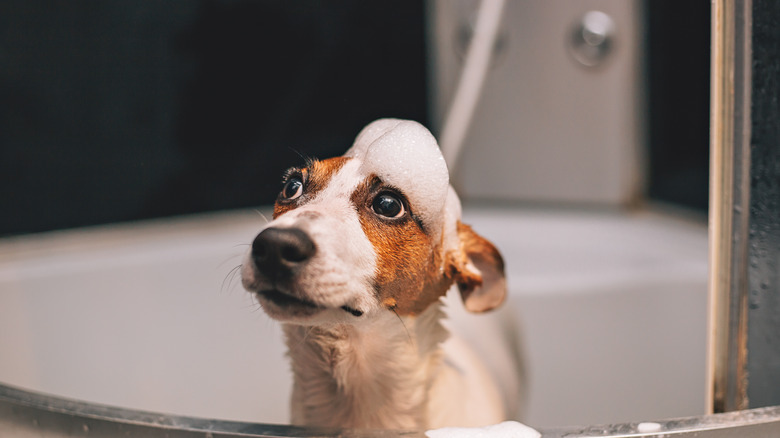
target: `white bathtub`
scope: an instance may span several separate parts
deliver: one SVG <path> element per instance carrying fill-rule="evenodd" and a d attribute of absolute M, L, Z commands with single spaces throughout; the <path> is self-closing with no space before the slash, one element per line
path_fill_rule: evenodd
<path fill-rule="evenodd" d="M 45 234 L 0 240 L 0 382 L 34 390 L 111 405 L 185 415 L 271 423 L 286 423 L 290 380 L 279 328 L 263 314 L 230 274 L 264 220 L 257 213 L 245 211 Z M 648 213 L 631 214 L 467 207 L 464 220 L 496 243 L 506 258 L 511 295 L 503 316 L 510 315 L 517 344 L 524 352 L 527 396 L 521 419 L 537 427 L 631 421 L 700 414 L 704 411 L 705 330 L 707 250 L 705 225 Z M 507 364 L 501 355 L 484 352 L 498 368 Z M 496 346 L 480 338 L 476 347 L 488 350 Z M 469 336 L 472 332 L 459 321 L 459 330 Z"/>

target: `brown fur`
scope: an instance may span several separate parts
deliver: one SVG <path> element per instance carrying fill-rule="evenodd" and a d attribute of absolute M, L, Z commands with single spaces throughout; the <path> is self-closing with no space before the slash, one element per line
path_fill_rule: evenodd
<path fill-rule="evenodd" d="M 300 197 L 292 201 L 278 198 L 274 206 L 274 210 L 273 217 L 274 219 L 306 202 L 314 197 L 318 193 L 325 188 L 331 179 L 343 166 L 350 158 L 342 157 L 336 157 L 324 160 L 314 160 L 310 161 L 307 167 L 298 169 L 294 168 L 287 172 L 293 172 L 298 171 L 303 176 L 304 192 Z"/>
<path fill-rule="evenodd" d="M 440 299 L 457 282 L 467 310 L 481 312 L 499 305 L 506 292 L 503 265 L 493 246 L 460 223 L 454 223 L 460 206 L 456 194 L 448 187 L 440 210 L 435 199 L 431 205 L 422 203 L 435 197 L 438 186 L 415 187 L 418 179 L 370 176 L 367 167 L 382 172 L 407 172 L 403 163 L 384 162 L 389 156 L 367 154 L 373 144 L 388 148 L 392 135 L 377 144 L 377 139 L 396 129 L 419 137 L 423 161 L 422 166 L 409 166 L 409 171 L 433 174 L 443 178 L 447 175 L 433 137 L 410 122 L 383 120 L 362 132 L 345 157 L 307 163 L 305 167 L 290 170 L 288 176 L 300 177 L 304 187 L 296 199 L 286 199 L 282 192 L 274 207 L 274 220 L 264 228 L 297 229 L 308 234 L 317 249 L 313 256 L 285 274 L 284 282 L 267 274 L 273 265 L 262 265 L 265 247 L 253 245 L 242 268 L 242 284 L 267 305 L 267 314 L 283 323 L 294 379 L 291 401 L 291 420 L 294 424 L 325 427 L 385 428 L 419 430 L 447 426 L 478 426 L 496 423 L 505 418 L 505 410 L 495 381 L 463 343 L 455 339 L 445 342 L 449 335 L 441 320 L 445 317 Z M 397 218 L 387 218 L 372 210 L 376 197 L 387 190 L 401 198 L 405 212 Z M 423 190 L 420 202 L 412 205 L 404 194 L 416 189 Z M 297 303 L 291 298 L 303 298 L 313 306 Z M 501 268 L 489 266 L 490 261 L 501 263 Z M 289 295 L 291 300 L 281 300 L 283 292 Z M 396 140 L 406 142 L 406 134 Z M 386 181 L 397 181 L 393 187 Z"/>
<path fill-rule="evenodd" d="M 441 264 L 440 245 L 436 245 L 412 216 L 411 208 L 405 200 L 404 207 L 407 211 L 402 218 L 387 220 L 377 216 L 373 211 L 371 205 L 375 196 L 386 188 L 378 177 L 370 175 L 353 194 L 351 199 L 358 212 L 362 228 L 377 253 L 377 263 L 375 285 L 381 302 L 399 315 L 418 315 L 445 294 L 454 281 L 448 272 L 442 273 L 438 271 Z"/>
<path fill-rule="evenodd" d="M 483 275 L 488 274 L 504 278 L 504 261 L 500 253 L 491 242 L 474 232 L 471 227 L 458 221 L 457 229 L 461 247 L 459 265 L 457 269 L 456 279 L 463 301 L 467 302 L 470 295 L 483 284 Z M 465 268 L 465 263 L 470 260 L 474 266 L 483 271 L 481 275 Z M 501 304 L 505 298 L 505 293 L 489 307 L 483 310 L 489 310 Z"/>
<path fill-rule="evenodd" d="M 491 243 L 474 232 L 468 225 L 458 222 L 457 229 L 460 240 L 460 250 L 442 255 L 442 244 L 429 236 L 419 222 L 413 218 L 413 209 L 404 198 L 405 216 L 397 219 L 383 219 L 372 211 L 373 198 L 386 189 L 403 195 L 398 189 L 386 186 L 377 176 L 371 175 L 352 193 L 351 200 L 358 213 L 362 228 L 377 254 L 376 278 L 374 286 L 383 305 L 401 315 L 418 315 L 444 295 L 453 283 L 457 284 L 464 300 L 482 285 L 483 280 L 480 274 L 466 268 L 470 260 L 476 264 L 490 264 L 503 274 L 504 264 L 500 254 Z M 299 198 L 292 200 L 279 198 L 274 207 L 274 218 L 303 205 L 319 193 L 350 158 L 336 157 L 322 161 L 314 160 L 305 168 L 291 170 L 301 174 L 304 184 L 304 192 Z"/>

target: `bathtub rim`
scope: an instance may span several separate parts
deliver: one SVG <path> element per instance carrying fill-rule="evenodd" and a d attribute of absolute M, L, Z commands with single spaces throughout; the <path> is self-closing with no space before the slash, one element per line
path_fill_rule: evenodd
<path fill-rule="evenodd" d="M 397 436 L 424 437 L 423 431 L 377 431 L 304 428 L 292 426 L 217 420 L 174 415 L 121 408 L 48 395 L 7 385 L 0 381 L 0 428 L 8 428 L 21 436 L 66 437 L 113 434 L 125 436 L 143 436 L 152 438 L 166 436 L 189 437 L 201 436 L 210 437 L 318 437 L 327 436 L 384 438 Z M 673 437 L 694 436 L 709 438 L 732 436 L 757 437 L 780 433 L 780 405 L 733 412 L 681 418 L 642 423 L 628 423 L 594 426 L 560 428 L 541 430 L 542 436 L 551 438 L 576 437 L 651 437 L 658 436 Z"/>

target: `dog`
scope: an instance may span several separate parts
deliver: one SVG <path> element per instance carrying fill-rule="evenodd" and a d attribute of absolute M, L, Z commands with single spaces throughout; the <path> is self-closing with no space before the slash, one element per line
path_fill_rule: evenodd
<path fill-rule="evenodd" d="M 503 259 L 496 247 L 460 221 L 461 201 L 449 183 L 448 169 L 433 135 L 418 122 L 382 118 L 365 127 L 344 156 L 321 160 L 308 160 L 304 167 L 288 169 L 274 207 L 273 219 L 256 236 L 241 266 L 243 288 L 254 294 L 267 315 L 282 323 L 292 369 L 291 424 L 307 426 L 367 429 L 425 429 L 454 426 L 471 427 L 500 423 L 507 415 L 497 384 L 475 354 L 463 342 L 451 337 L 441 323 L 444 316 L 442 297 L 455 284 L 467 311 L 479 313 L 499 307 L 507 296 Z"/>

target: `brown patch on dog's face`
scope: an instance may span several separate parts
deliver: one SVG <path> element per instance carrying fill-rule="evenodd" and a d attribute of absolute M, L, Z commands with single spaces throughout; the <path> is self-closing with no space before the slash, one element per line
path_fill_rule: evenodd
<path fill-rule="evenodd" d="M 447 292 L 454 281 L 450 271 L 441 272 L 442 259 L 440 242 L 436 242 L 426 232 L 422 223 L 416 217 L 407 199 L 399 189 L 384 184 L 377 176 L 372 175 L 359 185 L 351 197 L 351 201 L 357 210 L 362 229 L 375 250 L 377 258 L 376 275 L 374 285 L 383 306 L 394 311 L 400 315 L 418 315 Z M 396 201 L 401 203 L 402 213 L 395 217 L 390 217 L 384 214 L 396 212 Z"/>
<path fill-rule="evenodd" d="M 283 180 L 283 187 L 279 194 L 275 203 L 273 217 L 274 219 L 289 211 L 307 203 L 326 187 L 328 183 L 350 158 L 342 157 L 336 157 L 321 161 L 317 160 L 309 161 L 305 168 L 291 168 L 286 171 Z M 300 194 L 296 189 L 300 183 Z"/>

